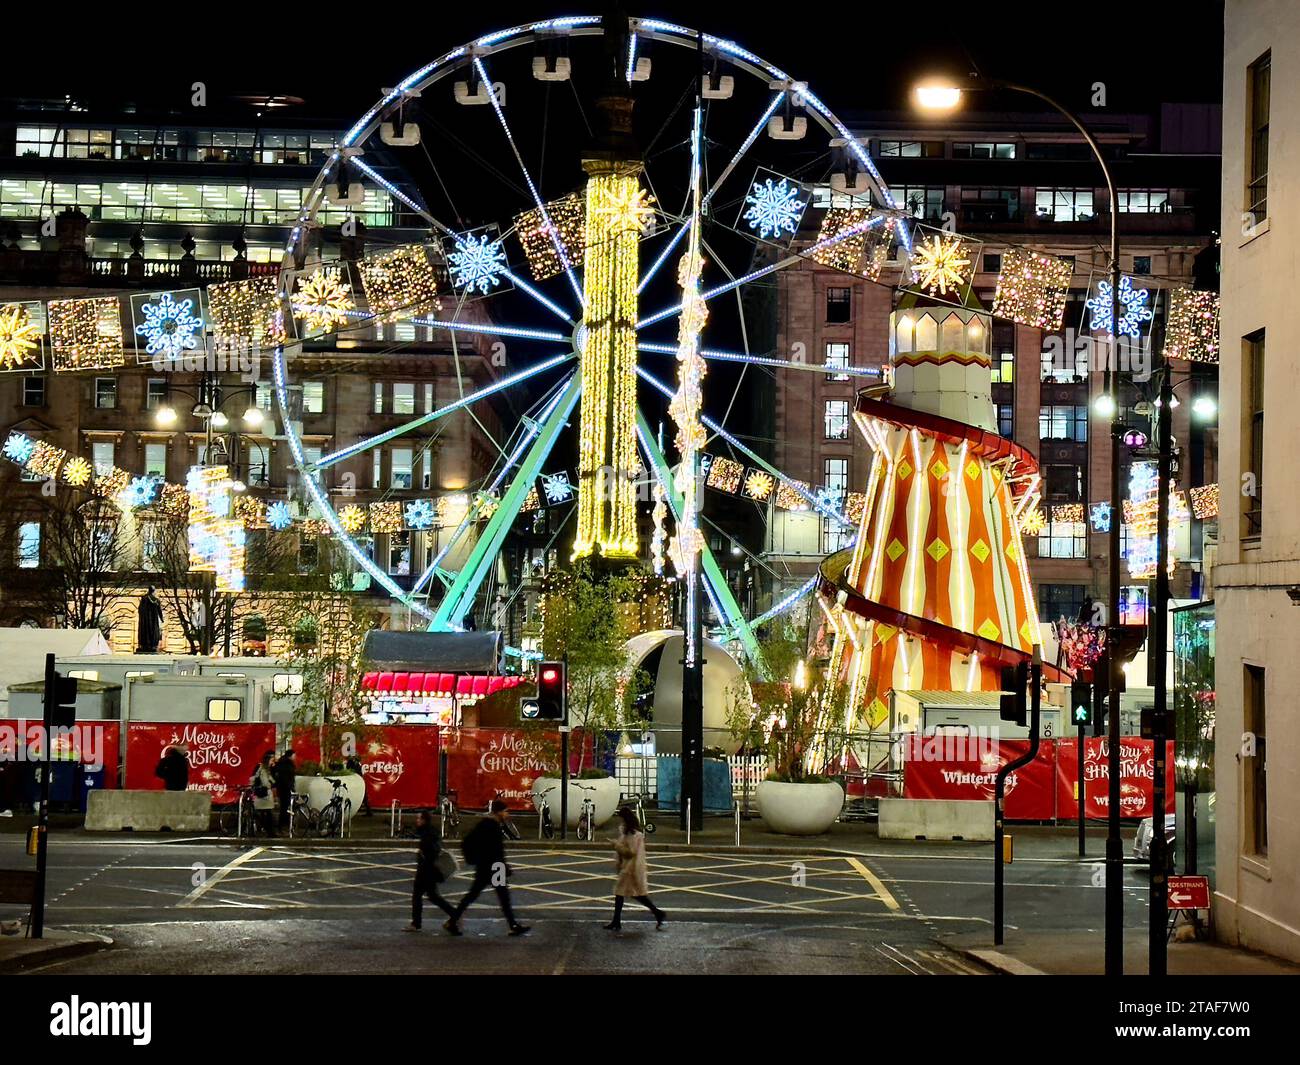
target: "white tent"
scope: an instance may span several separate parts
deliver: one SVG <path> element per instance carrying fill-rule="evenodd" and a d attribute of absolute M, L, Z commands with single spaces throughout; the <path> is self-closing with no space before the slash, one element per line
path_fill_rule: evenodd
<path fill-rule="evenodd" d="M 45 656 L 52 652 L 58 657 L 109 655 L 112 649 L 99 629 L 58 629 L 23 627 L 13 628 L 0 627 L 0 717 L 8 717 L 9 685 L 42 680 L 44 676 Z"/>

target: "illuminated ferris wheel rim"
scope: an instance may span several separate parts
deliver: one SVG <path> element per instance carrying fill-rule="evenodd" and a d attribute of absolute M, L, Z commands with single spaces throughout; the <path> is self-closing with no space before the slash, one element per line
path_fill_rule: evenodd
<path fill-rule="evenodd" d="M 453 49 L 409 75 L 387 92 L 347 131 L 303 198 L 303 210 L 285 248 L 278 277 L 280 302 L 286 314 L 293 315 L 292 290 L 298 271 L 294 258 L 324 203 L 324 190 L 339 162 L 351 158 L 365 176 L 410 208 L 444 238 L 462 235 L 436 218 L 424 205 L 415 201 L 359 159 L 361 147 L 375 135 L 396 106 L 457 71 L 472 66 L 485 75 L 484 58 L 558 36 L 597 37 L 606 33 L 600 16 L 583 15 L 527 23 L 486 35 Z M 764 82 L 775 94 L 764 116 L 718 180 L 715 191 L 753 145 L 764 124 L 786 93 L 796 93 L 799 106 L 830 138 L 830 146 L 841 146 L 852 155 L 870 185 L 863 198 L 874 198 L 885 208 L 901 214 L 897 203 L 864 147 L 839 118 L 803 83 L 733 41 L 662 20 L 629 18 L 629 70 L 634 60 L 637 40 L 661 42 L 700 51 Z M 301 340 L 288 340 L 275 348 L 272 363 L 277 400 L 296 467 L 307 475 L 301 481 L 322 516 L 356 562 L 394 598 L 433 623 L 434 613 L 418 593 L 437 565 L 437 558 L 410 590 L 402 589 L 368 554 L 342 524 L 336 510 L 306 464 L 301 441 L 288 416 L 287 359 L 302 350 Z M 527 284 L 528 293 L 574 326 L 568 345 L 575 358 L 580 353 L 583 330 L 581 296 L 576 321 Z M 812 591 L 814 578 L 756 621 L 769 619 Z M 736 447 L 740 441 L 706 417 L 703 424 Z M 680 315 L 681 305 L 636 324 L 640 327 Z M 537 207 L 544 210 L 543 202 L 521 158 L 518 159 Z M 663 393 L 663 384 L 638 366 L 638 377 Z M 500 106 L 493 107 L 513 149 L 515 142 Z M 746 353 L 743 360 L 785 366 L 783 360 L 752 358 Z M 820 512 L 828 512 L 794 481 L 795 487 Z M 456 331 L 450 323 L 429 322 L 449 328 L 456 357 Z M 733 291 L 748 279 L 744 277 L 718 288 Z M 656 271 L 675 244 L 676 237 L 650 271 Z M 362 440 L 354 449 L 358 453 L 378 444 Z M 468 288 L 460 294 L 455 316 L 458 320 Z M 641 350 L 661 350 L 663 346 L 646 342 Z M 762 272 L 782 269 L 798 255 Z M 906 226 L 897 227 L 901 241 L 907 241 Z M 723 625 L 719 632 L 729 631 L 727 620 L 718 609 Z M 573 269 L 565 262 L 570 281 L 576 287 Z M 445 260 L 443 245 L 435 239 L 433 243 Z M 514 227 L 500 227 L 501 240 Z M 729 353 L 713 352 L 709 357 L 727 358 Z M 552 409 L 560 395 L 548 401 Z"/>

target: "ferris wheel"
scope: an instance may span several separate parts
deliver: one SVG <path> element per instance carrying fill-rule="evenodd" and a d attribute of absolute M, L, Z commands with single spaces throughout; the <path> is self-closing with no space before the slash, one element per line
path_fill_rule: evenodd
<path fill-rule="evenodd" d="M 536 484 L 575 491 L 574 556 L 637 557 L 637 484 L 649 484 L 656 528 L 651 554 L 701 569 L 718 636 L 754 650 L 754 628 L 812 589 L 815 578 L 760 617 L 745 617 L 700 531 L 701 481 L 767 505 L 774 495 L 856 531 L 844 498 L 787 476 L 727 428 L 739 382 L 748 370 L 879 378 L 877 369 L 822 365 L 751 350 L 742 303 L 748 291 L 807 259 L 874 280 L 895 246 L 910 251 L 909 226 L 862 144 L 805 83 L 733 42 L 653 19 L 579 16 L 518 25 L 452 49 L 390 88 L 343 136 L 308 193 L 283 257 L 275 296 L 284 328 L 271 365 L 287 441 L 304 489 L 322 519 L 376 584 L 439 632 L 462 628 L 517 516 L 537 497 Z M 371 558 L 362 541 L 359 507 L 335 507 L 318 479 L 324 470 L 454 416 L 474 417 L 475 406 L 524 382 L 538 399 L 512 432 L 492 441 L 496 466 L 473 490 L 426 568 L 405 588 Z M 457 398 L 392 429 L 318 456 L 307 451 L 290 415 L 290 395 L 305 340 L 398 322 L 447 334 L 460 385 Z M 325 212 L 357 214 L 379 188 L 421 222 L 422 232 L 337 265 L 306 253 Z M 469 387 L 460 373 L 463 346 L 504 342 L 510 357 L 502 374 L 482 387 Z M 431 502 L 401 500 L 371 518 L 371 531 L 427 530 L 436 518 Z M 546 466 L 559 439 L 576 417 L 577 477 L 571 484 Z M 666 410 L 676 431 L 672 458 L 651 425 Z M 734 394 L 707 397 L 720 418 L 705 412 L 709 369 Z M 387 175 L 391 162 L 418 180 L 401 186 Z M 490 217 L 465 217 L 460 208 L 494 203 Z M 455 573 L 441 568 L 458 543 L 465 552 Z"/>

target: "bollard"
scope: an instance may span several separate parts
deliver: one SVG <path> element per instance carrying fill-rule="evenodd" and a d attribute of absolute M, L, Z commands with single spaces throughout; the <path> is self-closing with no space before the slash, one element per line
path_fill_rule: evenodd
<path fill-rule="evenodd" d="M 401 824 L 401 814 L 400 803 L 395 799 L 391 802 L 390 815 L 390 838 L 396 838 Z"/>
<path fill-rule="evenodd" d="M 741 805 L 739 801 L 735 801 L 734 806 L 735 834 L 735 845 L 738 849 L 741 845 Z"/>
<path fill-rule="evenodd" d="M 692 827 L 691 814 L 691 800 L 688 796 L 686 800 L 686 845 L 689 846 L 691 842 L 691 831 Z"/>

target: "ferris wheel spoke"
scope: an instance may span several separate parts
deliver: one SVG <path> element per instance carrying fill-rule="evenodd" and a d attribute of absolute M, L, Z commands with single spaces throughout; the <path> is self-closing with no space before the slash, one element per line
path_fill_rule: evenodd
<path fill-rule="evenodd" d="M 784 91 L 775 92 L 769 104 L 737 151 L 710 186 L 704 197 L 704 205 L 708 204 L 716 193 L 730 176 L 767 126 L 768 122 L 786 96 Z"/>
<path fill-rule="evenodd" d="M 309 472 L 318 472 L 447 416 L 472 404 L 529 379 L 534 376 L 574 359 L 576 355 L 570 351 L 550 358 L 534 366 L 501 379 L 476 392 L 470 393 L 447 405 L 396 427 L 324 456 L 308 467 Z"/>
<path fill-rule="evenodd" d="M 578 282 L 574 269 L 552 223 L 545 204 L 524 160 L 495 93 L 490 90 L 491 81 L 481 57 L 475 56 L 473 62 L 480 78 L 489 86 L 488 98 L 505 135 L 537 208 L 547 228 L 549 237 L 581 307 L 586 305 L 582 287 Z"/>
<path fill-rule="evenodd" d="M 875 367 L 848 367 L 826 364 L 807 363 L 715 349 L 701 348 L 699 354 L 707 360 L 738 363 L 757 366 L 804 371 L 822 374 L 839 374 L 857 377 L 881 378 L 882 371 Z M 638 351 L 645 353 L 676 356 L 677 347 L 673 344 L 644 341 L 638 341 Z"/>

